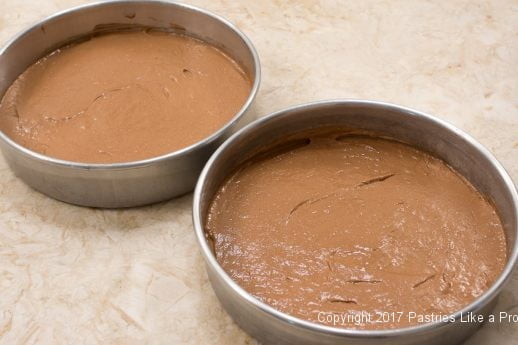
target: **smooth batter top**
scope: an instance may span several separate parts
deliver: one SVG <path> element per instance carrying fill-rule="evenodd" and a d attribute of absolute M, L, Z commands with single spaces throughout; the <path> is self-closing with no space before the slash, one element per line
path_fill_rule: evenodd
<path fill-rule="evenodd" d="M 7 91 L 0 105 L 0 129 L 18 143 L 32 150 L 57 158 L 78 162 L 105 163 L 134 161 L 161 155 L 189 146 L 217 131 L 235 115 L 244 104 L 251 90 L 250 80 L 234 61 L 214 46 L 188 36 L 157 32 L 116 33 L 95 37 L 87 41 L 60 49 L 43 58 L 26 70 Z"/>
<path fill-rule="evenodd" d="M 493 207 L 465 180 L 442 161 L 412 147 L 395 141 L 360 135 L 343 135 L 338 137 L 313 137 L 296 146 L 268 156 L 254 159 L 241 167 L 217 192 L 208 214 L 206 233 L 218 261 L 230 276 L 249 293 L 277 309 L 300 318 L 331 326 L 364 329 L 396 328 L 433 320 L 418 319 L 418 315 L 436 317 L 458 311 L 484 292 L 501 272 L 506 260 L 506 244 L 502 225 Z M 349 316 L 349 321 L 332 321 L 327 315 Z"/>

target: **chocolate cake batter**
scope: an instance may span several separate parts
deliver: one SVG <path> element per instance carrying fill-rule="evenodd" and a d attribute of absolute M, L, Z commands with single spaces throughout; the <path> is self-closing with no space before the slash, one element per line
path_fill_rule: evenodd
<path fill-rule="evenodd" d="M 135 161 L 165 154 L 189 146 L 217 131 L 235 115 L 243 105 L 251 91 L 251 82 L 236 62 L 212 45 L 187 36 L 155 32 L 138 32 L 103 35 L 56 51 L 31 66 L 14 82 L 5 95 L 0 105 L 0 129 L 18 143 L 32 150 L 54 157 L 72 161 L 94 163 L 105 163 Z"/>
<path fill-rule="evenodd" d="M 207 237 L 214 249 L 217 260 L 231 277 L 248 292 L 275 308 L 299 318 L 338 327 L 366 329 L 399 328 L 422 322 L 416 315 L 445 316 L 466 306 L 489 287 L 502 270 L 506 260 L 506 244 L 502 225 L 493 207 L 465 180 L 442 161 L 412 147 L 395 141 L 360 135 L 343 135 L 338 137 L 316 136 L 282 152 L 255 159 L 241 167 L 218 191 L 211 205 L 206 224 Z M 361 315 L 371 315 L 371 320 L 353 320 L 332 324 L 326 315 Z M 378 319 L 384 314 L 385 321 Z"/>

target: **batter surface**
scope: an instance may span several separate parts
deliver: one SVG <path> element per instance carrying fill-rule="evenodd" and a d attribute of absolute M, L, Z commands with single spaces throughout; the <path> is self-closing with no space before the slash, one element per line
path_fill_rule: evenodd
<path fill-rule="evenodd" d="M 32 150 L 57 158 L 79 162 L 100 163 L 124 162 L 150 158 L 186 147 L 214 133 L 232 118 L 244 104 L 251 89 L 251 82 L 236 62 L 212 45 L 187 36 L 155 32 L 140 32 L 109 34 L 58 50 L 29 67 L 13 84 L 6 93 L 0 105 L 0 129 L 18 143 Z"/>
<path fill-rule="evenodd" d="M 337 137 L 313 137 L 293 148 L 265 157 L 254 159 L 243 166 L 224 184 L 214 198 L 208 215 L 206 229 L 208 240 L 214 247 L 216 258 L 230 276 L 248 292 L 277 309 L 300 318 L 337 327 L 368 329 L 397 328 L 428 321 L 419 317 L 445 316 L 466 306 L 489 287 L 504 267 L 506 256 L 506 244 L 502 225 L 493 207 L 466 181 L 442 161 L 412 147 L 398 142 L 366 136 L 345 135 Z M 337 315 L 344 318 L 337 323 L 326 315 Z"/>

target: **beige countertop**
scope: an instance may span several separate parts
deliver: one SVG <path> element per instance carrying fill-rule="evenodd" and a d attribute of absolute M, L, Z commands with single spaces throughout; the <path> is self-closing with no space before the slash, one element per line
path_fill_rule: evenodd
<path fill-rule="evenodd" d="M 449 121 L 474 136 L 494 153 L 514 179 L 518 182 L 518 2 L 512 0 L 396 1 L 273 1 L 191 0 L 192 4 L 211 10 L 233 21 L 251 38 L 259 52 L 263 70 L 263 81 L 252 111 L 258 116 L 298 103 L 327 98 L 362 98 L 388 101 L 422 110 Z M 48 198 L 32 190 L 18 180 L 0 157 L 0 344 L 255 344 L 231 320 L 221 308 L 208 282 L 191 224 L 191 195 L 149 207 L 126 210 L 96 210 L 72 206 Z M 51 13 L 88 1 L 74 0 L 0 0 L 0 44 L 27 25 Z M 518 323 L 503 322 L 486 325 L 466 343 L 472 345 L 517 343 Z M 496 312 L 503 310 L 518 314 L 518 271 L 502 294 Z"/>

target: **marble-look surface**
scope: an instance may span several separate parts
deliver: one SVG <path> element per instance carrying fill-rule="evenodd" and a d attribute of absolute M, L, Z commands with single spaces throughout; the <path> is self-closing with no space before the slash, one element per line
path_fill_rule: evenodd
<path fill-rule="evenodd" d="M 257 117 L 293 104 L 319 99 L 344 97 L 384 100 L 426 111 L 451 122 L 477 138 L 495 154 L 517 182 L 518 176 L 518 4 L 515 0 L 395 1 L 291 1 L 275 0 L 236 2 L 228 0 L 191 0 L 193 4 L 207 8 L 233 21 L 251 38 L 259 52 L 263 69 L 263 81 L 253 109 Z M 0 157 L 0 344 L 255 344 L 253 340 L 236 327 L 219 305 L 208 282 L 191 225 L 191 195 L 153 206 L 129 210 L 96 210 L 71 206 L 48 198 L 28 188 L 11 173 L 4 160 Z M 54 12 L 87 1 L 75 0 L 0 0 L 0 44 L 30 23 Z M 495 323 L 484 326 L 467 344 L 515 344 L 518 337 L 518 323 Z M 502 294 L 497 309 L 518 313 L 518 271 Z"/>

